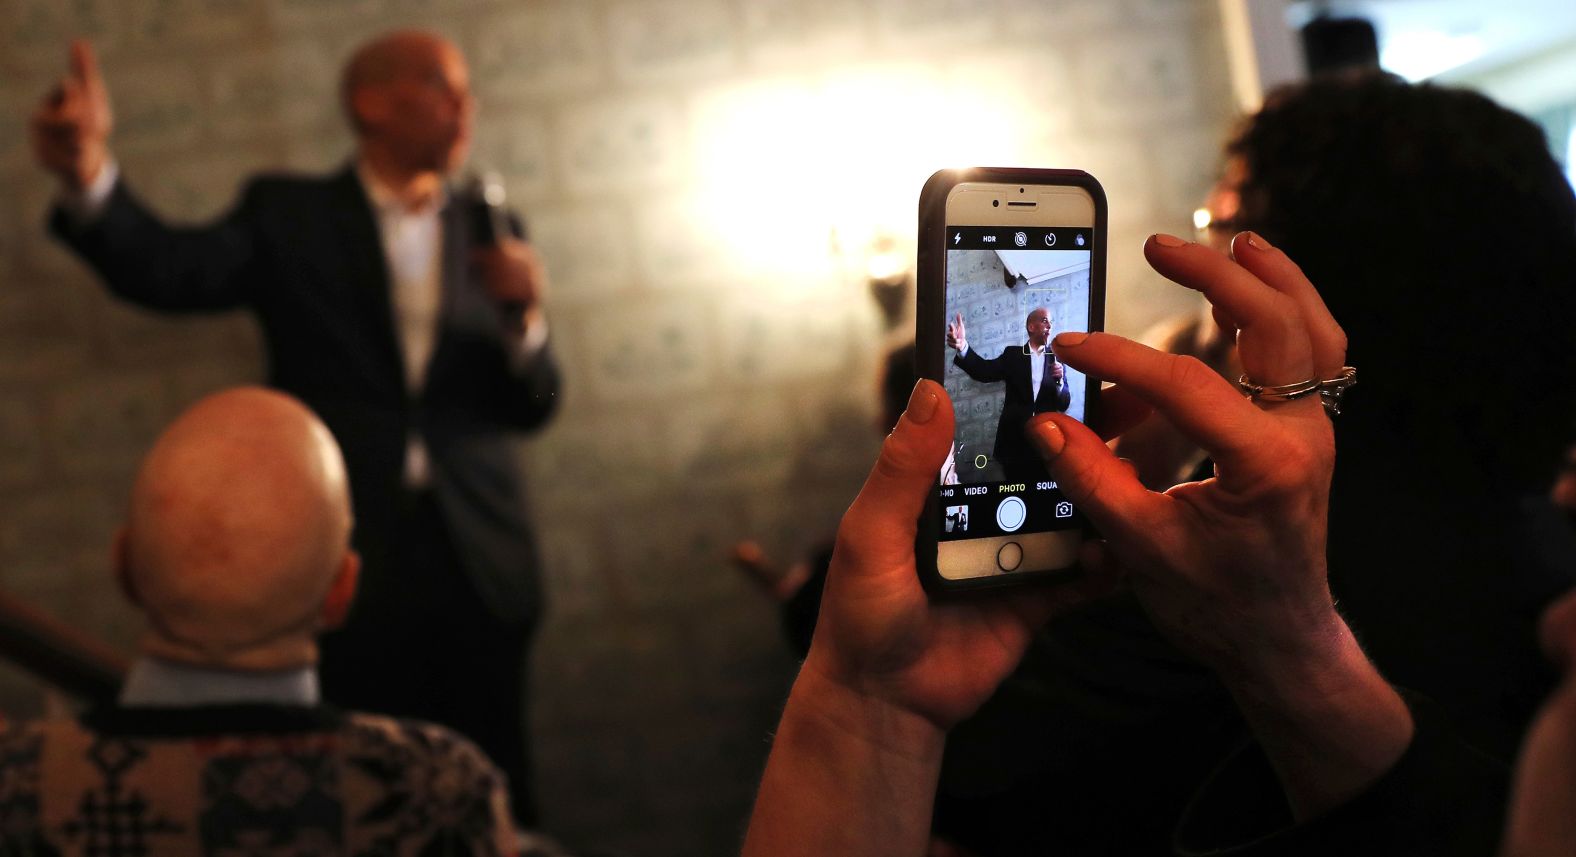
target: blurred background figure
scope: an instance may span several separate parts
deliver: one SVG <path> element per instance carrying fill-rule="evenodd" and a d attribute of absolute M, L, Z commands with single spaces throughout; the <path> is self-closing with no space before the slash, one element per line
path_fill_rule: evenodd
<path fill-rule="evenodd" d="M 490 201 L 456 196 L 446 183 L 468 154 L 474 108 L 466 65 L 455 45 L 432 33 L 410 30 L 381 35 L 356 49 L 342 74 L 341 95 L 357 143 L 353 162 L 328 177 L 272 176 L 251 180 L 230 213 L 202 227 L 169 227 L 129 190 L 109 149 L 112 116 L 108 90 L 87 42 L 72 43 L 70 71 L 36 110 L 30 127 L 36 158 L 62 185 L 50 230 L 95 269 L 115 295 L 158 311 L 199 312 L 245 307 L 257 316 L 268 349 L 270 384 L 298 396 L 320 415 L 343 446 L 360 517 L 354 540 L 366 561 L 365 584 L 344 628 L 323 639 L 326 697 L 337 704 L 442 722 L 477 740 L 508 772 L 518 820 L 536 823 L 522 701 L 526 647 L 541 611 L 538 559 L 513 450 L 514 438 L 541 425 L 557 407 L 558 371 L 547 346 L 542 297 L 546 275 L 533 249 L 501 223 L 476 222 Z"/>

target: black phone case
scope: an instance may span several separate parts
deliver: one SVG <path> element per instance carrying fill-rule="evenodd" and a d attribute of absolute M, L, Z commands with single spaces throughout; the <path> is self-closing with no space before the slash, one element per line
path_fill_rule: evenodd
<path fill-rule="evenodd" d="M 916 365 L 919 376 L 943 383 L 946 363 L 946 347 L 941 331 L 945 329 L 946 203 L 950 191 L 959 184 L 970 182 L 1073 186 L 1088 191 L 1095 205 L 1094 239 L 1090 261 L 1090 331 L 1104 330 L 1105 278 L 1108 209 L 1105 193 L 1096 178 L 1079 169 L 973 168 L 937 171 L 926 181 L 919 199 L 917 248 Z M 919 524 L 915 547 L 916 563 L 922 585 L 932 596 L 1011 586 L 1025 583 L 1072 578 L 1080 572 L 1077 568 L 954 580 L 941 577 L 937 568 L 937 549 L 940 526 L 938 492 L 932 489 Z M 1084 419 L 1093 420 L 1098 413 L 1100 379 L 1087 378 Z M 1093 534 L 1086 528 L 1085 538 Z"/>

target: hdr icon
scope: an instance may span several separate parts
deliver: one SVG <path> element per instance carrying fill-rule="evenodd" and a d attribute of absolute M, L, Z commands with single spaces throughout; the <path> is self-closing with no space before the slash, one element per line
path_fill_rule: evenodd
<path fill-rule="evenodd" d="M 1060 501 L 1054 508 L 1054 513 L 1056 518 L 1070 518 L 1073 514 L 1073 505 L 1067 501 Z"/>

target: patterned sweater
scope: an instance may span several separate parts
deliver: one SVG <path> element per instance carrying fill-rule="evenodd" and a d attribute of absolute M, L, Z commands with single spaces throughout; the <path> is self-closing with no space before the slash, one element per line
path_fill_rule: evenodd
<path fill-rule="evenodd" d="M 247 704 L 185 708 L 106 708 L 91 712 L 80 720 L 24 723 L 0 736 L 0 855 L 79 855 L 89 857 L 297 855 L 301 857 L 427 855 L 510 855 L 516 850 L 503 777 L 468 740 L 440 726 L 316 707 Z"/>

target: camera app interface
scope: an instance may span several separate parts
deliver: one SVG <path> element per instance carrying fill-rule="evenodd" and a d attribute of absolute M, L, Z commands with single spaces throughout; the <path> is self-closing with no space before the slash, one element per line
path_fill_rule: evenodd
<path fill-rule="evenodd" d="M 939 489 L 943 519 L 939 534 L 942 541 L 1070 529 L 1082 526 L 1077 512 L 1061 493 L 1023 430 L 1034 415 L 1055 410 L 1083 420 L 1086 378 L 1057 360 L 1049 344 L 1058 333 L 1088 330 L 1092 229 L 1085 227 L 947 227 L 945 386 L 956 408 L 956 428 L 952 456 L 943 466 Z"/>

